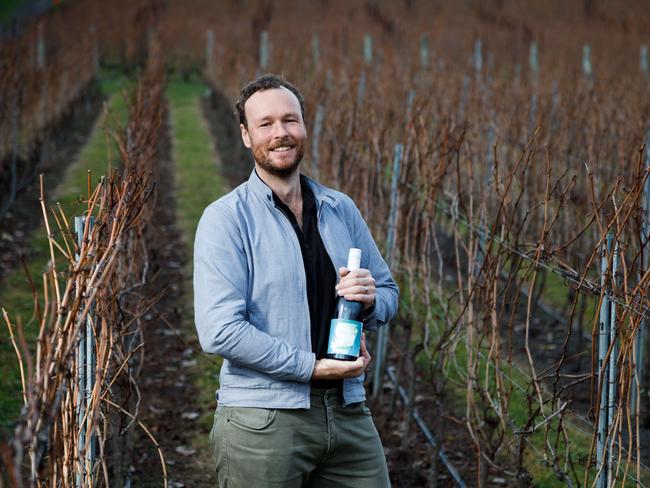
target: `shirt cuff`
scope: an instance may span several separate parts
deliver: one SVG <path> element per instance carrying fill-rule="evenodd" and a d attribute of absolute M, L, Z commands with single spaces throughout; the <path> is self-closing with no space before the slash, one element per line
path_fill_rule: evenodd
<path fill-rule="evenodd" d="M 365 328 L 376 328 L 376 302 L 373 302 L 371 306 L 362 312 L 362 321 Z"/>

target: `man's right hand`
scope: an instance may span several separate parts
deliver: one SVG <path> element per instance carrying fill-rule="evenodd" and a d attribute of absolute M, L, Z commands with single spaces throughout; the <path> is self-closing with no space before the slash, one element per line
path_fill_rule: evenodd
<path fill-rule="evenodd" d="M 366 348 L 365 332 L 361 336 L 360 355 L 355 361 L 345 361 L 330 359 L 320 359 L 316 361 L 312 377 L 315 380 L 330 380 L 357 377 L 363 373 L 370 363 L 372 359 Z"/>

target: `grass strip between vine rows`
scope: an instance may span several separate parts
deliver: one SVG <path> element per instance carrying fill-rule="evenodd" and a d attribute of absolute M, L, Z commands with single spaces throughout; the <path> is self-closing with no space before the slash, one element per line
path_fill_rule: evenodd
<path fill-rule="evenodd" d="M 183 297 L 183 332 L 189 335 L 195 335 L 192 296 L 192 256 L 195 232 L 199 220 L 205 207 L 225 193 L 227 189 L 225 181 L 220 174 L 218 164 L 219 158 L 214 147 L 214 142 L 201 109 L 201 99 L 207 88 L 205 84 L 198 82 L 185 82 L 170 80 L 167 91 L 170 108 L 170 119 L 172 134 L 172 153 L 175 166 L 175 176 L 177 215 L 177 223 L 182 232 L 187 260 L 184 270 Z M 192 371 L 192 379 L 199 392 L 199 397 L 193 400 L 197 409 L 203 413 L 198 420 L 203 430 L 209 431 L 212 425 L 215 401 L 214 392 L 218 384 L 218 374 L 221 363 L 220 358 L 199 354 L 199 363 Z M 196 439 L 197 444 L 207 443 L 207 439 Z"/>

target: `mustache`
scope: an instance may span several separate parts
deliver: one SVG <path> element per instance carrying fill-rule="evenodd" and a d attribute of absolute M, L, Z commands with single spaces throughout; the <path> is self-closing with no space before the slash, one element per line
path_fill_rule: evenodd
<path fill-rule="evenodd" d="M 277 142 L 270 146 L 269 147 L 270 150 L 276 149 L 276 148 L 284 146 L 296 146 L 297 142 L 294 138 L 289 136 L 285 136 Z"/>

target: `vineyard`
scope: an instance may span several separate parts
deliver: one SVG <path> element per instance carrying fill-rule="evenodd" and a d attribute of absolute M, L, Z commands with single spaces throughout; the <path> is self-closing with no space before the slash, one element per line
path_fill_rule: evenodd
<path fill-rule="evenodd" d="M 279 73 L 303 92 L 308 142 L 301 172 L 352 197 L 363 215 L 401 290 L 398 318 L 367 338 L 373 361 L 365 379 L 368 402 L 383 443 L 393 486 L 552 486 L 650 486 L 650 151 L 650 9 L 641 1 L 535 2 L 529 5 L 511 1 L 430 3 L 414 0 L 318 1 L 298 3 L 281 0 L 96 1 L 64 0 L 41 12 L 6 19 L 0 31 L 0 284 L 0 486 L 217 486 L 207 437 L 213 422 L 220 358 L 201 352 L 194 326 L 192 302 L 192 251 L 196 226 L 205 206 L 249 178 L 253 157 L 243 146 L 233 104 L 243 86 L 261 73 Z"/>

